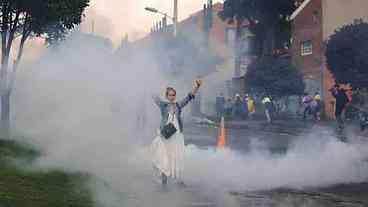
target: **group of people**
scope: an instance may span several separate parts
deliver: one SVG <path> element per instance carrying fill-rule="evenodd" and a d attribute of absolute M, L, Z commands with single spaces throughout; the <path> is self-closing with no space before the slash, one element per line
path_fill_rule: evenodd
<path fill-rule="evenodd" d="M 165 99 L 160 99 L 159 96 L 154 96 L 154 101 L 160 109 L 161 115 L 161 123 L 159 132 L 152 144 L 152 153 L 153 165 L 160 174 L 163 186 L 167 184 L 169 178 L 179 181 L 179 184 L 184 184 L 182 178 L 184 151 L 184 145 L 183 124 L 181 116 L 183 108 L 194 99 L 197 92 L 202 84 L 202 80 L 196 80 L 192 90 L 181 101 L 176 101 L 176 90 L 170 87 L 166 88 Z M 216 100 L 216 108 L 218 116 L 222 116 L 226 113 L 236 116 L 244 116 L 252 118 L 255 112 L 255 100 L 247 94 L 242 97 L 236 93 L 234 100 L 228 99 L 226 100 L 222 93 Z M 336 85 L 330 91 L 333 96 L 336 100 L 336 104 L 335 115 L 340 129 L 343 129 L 343 114 L 349 100 L 345 90 Z M 302 102 L 305 106 L 303 115 L 312 114 L 318 120 L 320 120 L 321 102 L 321 97 L 319 93 L 315 93 L 313 97 L 306 93 L 303 98 Z M 272 114 L 274 107 L 271 96 L 263 96 L 261 102 L 264 107 L 264 113 L 268 122 L 272 122 Z"/>
<path fill-rule="evenodd" d="M 338 125 L 338 128 L 343 128 L 343 119 L 344 113 L 348 104 L 350 101 L 346 92 L 348 92 L 338 84 L 335 84 L 333 88 L 330 89 L 331 94 L 335 99 L 335 117 L 337 121 Z M 317 92 L 312 96 L 307 93 L 305 93 L 303 97 L 302 102 L 304 108 L 303 113 L 303 119 L 307 119 L 307 115 L 312 115 L 314 119 L 318 121 L 322 118 L 320 117 L 321 113 L 322 107 L 321 95 Z"/>
<path fill-rule="evenodd" d="M 337 124 L 337 129 L 339 134 L 342 134 L 344 127 L 344 118 L 346 109 L 348 105 L 351 101 L 348 96 L 347 94 L 347 90 L 339 86 L 341 85 L 337 84 L 336 84 L 329 90 L 331 94 L 335 99 L 335 117 Z M 322 103 L 320 94 L 317 91 L 313 97 L 311 96 L 307 93 L 304 94 L 302 102 L 304 106 L 303 118 L 306 119 L 306 116 L 309 114 L 313 116 L 315 120 L 320 120 L 320 116 L 322 107 Z"/>
<path fill-rule="evenodd" d="M 255 103 L 253 98 L 247 94 L 246 94 L 242 97 L 237 93 L 233 99 L 230 98 L 226 99 L 222 93 L 216 98 L 216 111 L 217 117 L 221 117 L 224 116 L 236 118 L 241 119 L 252 118 L 255 113 Z"/>
<path fill-rule="evenodd" d="M 226 99 L 222 93 L 216 98 L 216 111 L 217 117 L 227 116 L 236 119 L 246 119 L 248 118 L 253 119 L 256 112 L 256 103 L 255 105 L 256 98 L 251 97 L 249 94 L 245 94 L 243 97 L 238 94 L 237 93 L 233 99 L 230 98 Z M 301 103 L 303 114 L 303 119 L 306 120 L 308 116 L 312 116 L 314 120 L 319 121 L 321 120 L 321 113 L 323 104 L 322 102 L 320 93 L 316 92 L 313 96 L 308 93 L 304 93 L 302 98 Z M 346 106 L 349 101 L 346 91 L 337 84 L 330 90 L 332 94 L 336 99 L 336 108 L 335 112 L 336 120 L 338 121 L 340 128 L 343 122 L 341 117 Z M 263 107 L 264 113 L 268 123 L 272 123 L 272 115 L 275 110 L 275 106 L 271 97 L 266 95 L 265 94 L 260 101 Z"/>
<path fill-rule="evenodd" d="M 228 116 L 226 117 L 231 117 L 235 119 L 254 119 L 256 112 L 256 101 L 259 99 L 255 97 L 254 98 L 248 94 L 246 94 L 242 97 L 240 94 L 236 94 L 233 99 L 228 98 L 226 100 L 222 93 L 216 99 L 216 109 L 217 117 Z M 272 114 L 274 110 L 274 104 L 270 96 L 264 95 L 260 101 L 263 106 L 264 114 L 268 122 L 271 123 L 272 121 Z"/>

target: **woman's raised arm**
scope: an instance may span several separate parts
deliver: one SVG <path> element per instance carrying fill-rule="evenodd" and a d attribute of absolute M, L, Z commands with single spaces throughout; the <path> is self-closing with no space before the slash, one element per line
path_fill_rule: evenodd
<path fill-rule="evenodd" d="M 199 89 L 202 84 L 202 80 L 196 80 L 195 82 L 192 90 L 185 98 L 178 102 L 179 106 L 180 107 L 182 108 L 186 106 L 189 102 L 195 98 L 195 96 Z"/>

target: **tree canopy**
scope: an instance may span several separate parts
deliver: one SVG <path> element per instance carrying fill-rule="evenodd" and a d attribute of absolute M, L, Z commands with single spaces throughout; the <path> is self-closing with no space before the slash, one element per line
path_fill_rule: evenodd
<path fill-rule="evenodd" d="M 8 132 L 10 119 L 10 95 L 13 87 L 16 71 L 23 54 L 23 49 L 26 42 L 31 35 L 44 38 L 50 43 L 61 39 L 66 35 L 68 31 L 72 29 L 77 25 L 81 23 L 84 10 L 89 5 L 89 0 L 4 0 L 0 0 L 0 17 L 1 49 L 0 87 L 1 105 L 1 129 L 5 136 L 8 136 Z M 16 51 L 17 52 L 12 69 L 9 68 L 9 64 L 11 55 L 12 48 L 17 38 L 20 38 L 19 45 Z"/>
<path fill-rule="evenodd" d="M 328 41 L 326 50 L 326 54 L 328 68 L 331 72 L 337 83 L 350 84 L 354 88 L 368 88 L 368 23 L 361 21 L 357 21 L 352 24 L 346 25 L 339 29 L 332 35 Z"/>
<path fill-rule="evenodd" d="M 225 0 L 223 11 L 219 14 L 222 19 L 232 22 L 234 20 L 243 22 L 246 19 L 249 23 L 249 27 L 256 37 L 258 53 L 261 55 L 267 55 L 273 52 L 275 48 L 283 48 L 286 43 L 289 43 L 290 37 L 290 23 L 287 18 L 295 11 L 297 0 L 279 0 L 275 1 L 265 0 Z"/>
<path fill-rule="evenodd" d="M 15 39 L 20 38 L 20 42 L 15 61 L 14 70 L 15 70 L 22 56 L 24 45 L 30 35 L 33 35 L 46 38 L 50 42 L 62 39 L 64 37 L 68 30 L 73 29 L 76 25 L 80 23 L 83 15 L 84 9 L 88 6 L 89 0 L 68 0 L 64 1 L 54 0 L 0 0 L 0 13 L 1 43 L 2 47 L 1 56 L 1 70 L 0 74 L 2 82 L 9 82 L 7 75 L 8 71 L 8 66 L 10 54 Z"/>
<path fill-rule="evenodd" d="M 305 86 L 304 80 L 302 75 L 298 69 L 292 65 L 290 59 L 283 59 L 271 57 L 264 57 L 254 62 L 248 67 L 248 71 L 245 77 L 245 83 L 247 90 L 254 91 L 260 94 L 266 94 L 270 95 L 275 98 L 280 98 L 288 96 L 296 95 L 300 95 L 304 92 Z"/>
<path fill-rule="evenodd" d="M 88 6 L 89 0 L 68 0 L 64 1 L 54 0 L 0 0 L 0 6 L 1 16 L 0 20 L 2 41 L 3 50 L 2 51 L 2 59 L 3 67 L 6 62 L 12 47 L 14 39 L 19 37 L 21 38 L 20 53 L 19 59 L 22 51 L 23 45 L 30 35 L 40 36 L 44 37 L 51 42 L 51 41 L 60 39 L 65 35 L 68 30 L 73 29 L 76 25 L 80 23 L 83 15 L 84 9 Z"/>

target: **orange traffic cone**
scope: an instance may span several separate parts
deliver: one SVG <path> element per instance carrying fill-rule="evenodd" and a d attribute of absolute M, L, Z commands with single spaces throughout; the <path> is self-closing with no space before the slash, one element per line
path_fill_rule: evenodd
<path fill-rule="evenodd" d="M 225 129 L 224 117 L 222 117 L 221 120 L 219 130 L 217 142 L 217 148 L 224 148 L 226 144 L 226 140 Z"/>

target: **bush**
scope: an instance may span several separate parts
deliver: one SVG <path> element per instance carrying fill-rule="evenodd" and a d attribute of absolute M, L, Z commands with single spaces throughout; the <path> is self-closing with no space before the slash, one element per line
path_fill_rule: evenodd
<path fill-rule="evenodd" d="M 326 53 L 327 62 L 328 68 L 333 75 L 337 83 L 350 84 L 354 88 L 368 88 L 368 24 L 360 20 L 352 24 L 344 26 L 340 29 L 335 32 L 330 38 L 327 44 Z"/>

